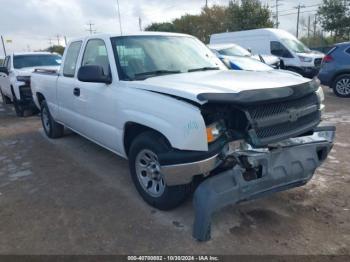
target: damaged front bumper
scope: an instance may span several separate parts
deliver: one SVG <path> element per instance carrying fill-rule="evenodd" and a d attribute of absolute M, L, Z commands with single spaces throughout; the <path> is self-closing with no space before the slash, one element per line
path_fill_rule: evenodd
<path fill-rule="evenodd" d="M 319 167 L 326 158 L 332 147 L 335 134 L 335 127 L 318 127 L 313 133 L 307 136 L 292 138 L 283 141 L 269 146 L 269 149 L 255 149 L 249 146 L 244 150 L 237 150 L 229 153 L 227 157 L 234 157 L 238 162 L 234 168 L 207 179 L 199 185 L 194 195 L 195 219 L 193 231 L 193 237 L 201 242 L 210 239 L 210 225 L 212 213 L 221 208 L 230 204 L 234 204 L 252 199 L 258 198 L 267 194 L 281 191 L 306 184 L 312 177 L 317 167 Z"/>
<path fill-rule="evenodd" d="M 210 152 L 206 153 L 198 153 L 181 151 L 175 152 L 165 155 L 161 155 L 159 159 L 161 166 L 161 172 L 167 185 L 171 186 L 178 185 L 187 184 L 191 182 L 194 176 L 199 175 L 207 176 L 212 171 L 228 159 L 234 157 L 238 159 L 240 156 L 260 152 L 268 153 L 268 149 L 255 149 L 247 144 L 243 144 L 244 150 L 236 150 L 234 151 L 222 142 L 218 141 L 217 145 L 210 149 Z M 273 148 L 277 148 L 303 145 L 312 143 L 327 142 L 332 143 L 335 131 L 334 132 L 334 127 L 318 127 L 311 135 L 287 139 L 275 144 L 270 145 Z M 174 158 L 176 163 L 169 163 L 169 161 L 174 162 Z"/>

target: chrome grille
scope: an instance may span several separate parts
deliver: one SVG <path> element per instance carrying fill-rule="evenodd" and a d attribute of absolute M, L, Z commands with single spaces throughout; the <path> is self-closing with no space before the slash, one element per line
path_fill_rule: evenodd
<path fill-rule="evenodd" d="M 319 124 L 320 120 L 319 102 L 315 93 L 313 93 L 301 98 L 289 101 L 280 102 L 250 106 L 246 108 L 246 113 L 251 125 L 251 130 L 249 131 L 251 143 L 257 146 L 262 146 L 304 133 L 310 130 Z"/>

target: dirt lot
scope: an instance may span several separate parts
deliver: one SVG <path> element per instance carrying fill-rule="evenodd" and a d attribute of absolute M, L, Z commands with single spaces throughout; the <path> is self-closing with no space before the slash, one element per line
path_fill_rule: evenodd
<path fill-rule="evenodd" d="M 303 187 L 237 206 L 227 207 L 214 216 L 212 231 L 212 240 L 206 243 L 197 243 L 191 236 L 193 212 L 191 199 L 181 207 L 171 212 L 161 212 L 146 205 L 138 195 L 130 179 L 126 161 L 79 136 L 69 133 L 63 138 L 52 141 L 45 137 L 38 117 L 16 118 L 11 106 L 5 106 L 0 103 L 0 254 L 156 254 L 160 253 L 185 254 L 200 254 L 204 253 L 219 254 L 350 254 L 350 153 L 350 99 L 338 99 L 326 88 L 327 120 L 338 127 L 335 146 L 326 163 L 319 169 L 311 182 Z"/>

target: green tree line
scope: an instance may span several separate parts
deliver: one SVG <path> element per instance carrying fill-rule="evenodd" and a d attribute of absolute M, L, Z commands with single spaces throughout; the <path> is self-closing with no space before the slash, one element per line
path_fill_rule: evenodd
<path fill-rule="evenodd" d="M 209 43 L 209 38 L 211 34 L 221 32 L 246 30 L 267 27 L 273 27 L 273 22 L 271 18 L 271 13 L 269 7 L 266 5 L 262 5 L 260 1 L 256 0 L 243 0 L 239 1 L 230 1 L 228 6 L 223 6 L 215 5 L 211 7 L 204 7 L 199 15 L 191 15 L 187 14 L 175 19 L 171 22 L 161 23 L 153 23 L 145 28 L 146 31 L 155 31 L 176 32 L 190 34 L 195 36 L 205 43 Z"/>

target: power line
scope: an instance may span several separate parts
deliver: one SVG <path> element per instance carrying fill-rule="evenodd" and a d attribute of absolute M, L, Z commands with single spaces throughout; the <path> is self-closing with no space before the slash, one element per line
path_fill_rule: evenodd
<path fill-rule="evenodd" d="M 281 16 L 285 16 L 298 14 L 298 12 L 291 12 L 293 13 L 289 13 L 278 15 Z M 316 12 L 319 10 L 309 10 L 305 11 L 301 11 L 300 14 L 305 13 Z"/>

